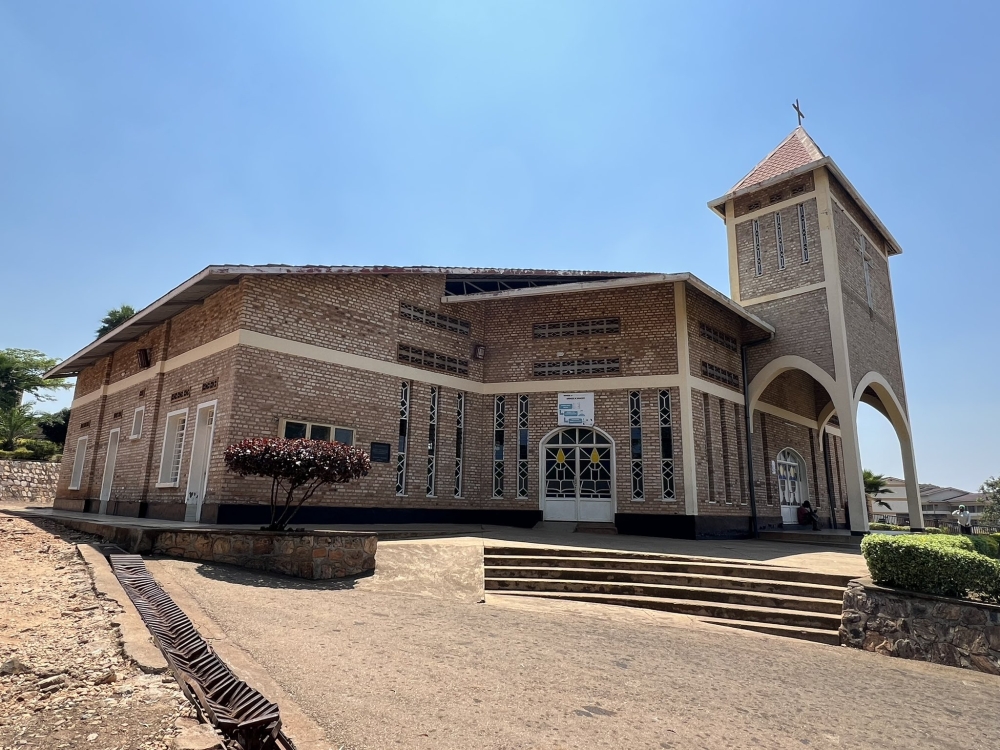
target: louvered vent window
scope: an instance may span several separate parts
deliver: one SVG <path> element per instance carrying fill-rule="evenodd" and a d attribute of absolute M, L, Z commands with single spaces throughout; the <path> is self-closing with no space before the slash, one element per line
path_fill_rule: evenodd
<path fill-rule="evenodd" d="M 798 210 L 798 216 L 800 237 L 800 241 L 802 250 L 802 262 L 805 263 L 809 261 L 809 252 L 805 208 L 804 204 L 799 204 L 797 208 Z"/>
<path fill-rule="evenodd" d="M 735 387 L 739 387 L 739 376 L 732 372 L 725 369 L 706 362 L 702 362 L 702 374 L 707 377 L 712 379 Z"/>
<path fill-rule="evenodd" d="M 409 345 L 398 344 L 398 360 L 419 367 L 447 372 L 460 375 L 467 375 L 469 363 L 467 360 L 445 355 Z"/>
<path fill-rule="evenodd" d="M 620 358 L 604 358 L 600 359 L 574 360 L 549 362 L 536 362 L 533 366 L 533 377 L 553 377 L 592 374 L 605 374 L 618 373 L 620 369 Z"/>
<path fill-rule="evenodd" d="M 775 229 L 777 248 L 778 267 L 780 271 L 785 269 L 785 257 L 783 239 L 781 216 L 780 212 L 776 212 L 774 215 Z"/>
<path fill-rule="evenodd" d="M 710 340 L 734 352 L 738 351 L 738 343 L 736 338 L 703 323 L 700 323 L 700 332 L 701 336 Z"/>
<path fill-rule="evenodd" d="M 761 244 L 759 223 L 759 219 L 752 219 L 752 228 L 754 255 L 755 271 L 755 275 L 759 276 L 763 274 L 761 251 Z"/>
<path fill-rule="evenodd" d="M 533 338 L 548 338 L 602 334 L 615 334 L 620 333 L 620 318 L 604 318 L 590 320 L 541 323 L 533 325 Z"/>
<path fill-rule="evenodd" d="M 400 313 L 401 317 L 426 324 L 436 328 L 464 335 L 470 335 L 470 323 L 453 317 L 404 302 L 400 302 Z"/>

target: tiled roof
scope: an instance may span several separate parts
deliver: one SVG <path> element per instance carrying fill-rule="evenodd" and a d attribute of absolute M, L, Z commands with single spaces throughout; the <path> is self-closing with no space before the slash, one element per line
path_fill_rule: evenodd
<path fill-rule="evenodd" d="M 750 186 L 758 184 L 823 158 L 824 154 L 800 125 L 794 130 L 748 174 L 729 191 L 734 192 Z"/>

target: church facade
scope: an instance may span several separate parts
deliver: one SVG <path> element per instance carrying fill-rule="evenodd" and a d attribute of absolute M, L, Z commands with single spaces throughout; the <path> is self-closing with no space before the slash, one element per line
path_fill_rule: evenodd
<path fill-rule="evenodd" d="M 727 194 L 710 204 L 727 228 L 732 290 L 727 297 L 690 274 L 616 273 L 455 268 L 210 266 L 52 370 L 49 376 L 78 376 L 56 501 L 58 509 L 224 524 L 264 521 L 270 483 L 227 473 L 221 456 L 227 446 L 247 437 L 303 437 L 352 443 L 371 453 L 373 469 L 365 479 L 316 494 L 296 519 L 303 523 L 476 522 L 530 526 L 540 520 L 615 525 L 621 532 L 686 537 L 736 537 L 797 522 L 797 506 L 808 499 L 824 525 L 868 530 L 855 418 L 859 402 L 871 403 L 888 417 L 900 435 L 914 528 L 921 517 L 888 267 L 899 246 L 833 163 L 800 127 Z"/>

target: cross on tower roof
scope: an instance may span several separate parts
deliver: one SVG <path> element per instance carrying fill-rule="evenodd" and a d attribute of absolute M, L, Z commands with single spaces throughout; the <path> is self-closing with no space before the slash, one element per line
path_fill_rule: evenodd
<path fill-rule="evenodd" d="M 802 121 L 805 117 L 800 108 L 798 99 L 796 99 L 793 105 L 793 109 L 796 111 L 798 119 L 798 126 L 802 127 L 801 126 Z"/>

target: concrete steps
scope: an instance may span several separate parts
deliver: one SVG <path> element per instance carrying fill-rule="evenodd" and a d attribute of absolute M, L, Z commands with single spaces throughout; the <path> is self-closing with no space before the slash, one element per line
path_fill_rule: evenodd
<path fill-rule="evenodd" d="M 759 539 L 765 541 L 775 541 L 800 544 L 818 545 L 856 550 L 860 548 L 862 537 L 844 533 L 804 530 L 775 530 L 771 531 L 760 531 Z"/>
<path fill-rule="evenodd" d="M 487 546 L 484 554 L 485 588 L 487 593 L 568 600 L 635 607 L 686 614 L 714 624 L 837 645 L 843 594 L 850 576 L 817 573 L 750 562 L 633 552 L 575 549 Z"/>

